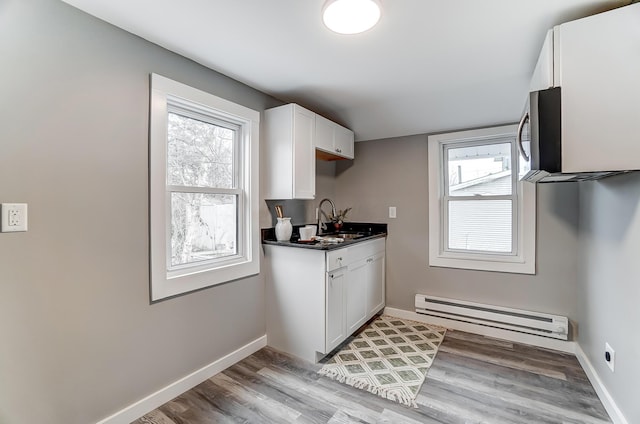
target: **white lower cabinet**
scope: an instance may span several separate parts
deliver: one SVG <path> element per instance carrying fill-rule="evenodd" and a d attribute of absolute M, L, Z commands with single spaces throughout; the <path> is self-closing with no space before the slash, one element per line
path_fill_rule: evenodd
<path fill-rule="evenodd" d="M 385 306 L 385 238 L 380 238 L 355 244 L 344 248 L 327 251 L 272 245 L 265 245 L 267 339 L 268 345 L 312 362 L 316 362 L 336 347 Z"/>
<path fill-rule="evenodd" d="M 351 334 L 357 330 L 360 326 L 366 322 L 367 318 L 367 301 L 368 295 L 367 290 L 369 283 L 367 280 L 369 272 L 367 259 L 362 259 L 352 263 L 348 267 L 348 282 L 344 294 L 346 306 L 346 332 Z"/>
<path fill-rule="evenodd" d="M 326 324 L 326 330 L 325 351 L 330 351 L 340 344 L 347 336 L 345 329 L 345 310 L 344 293 L 347 274 L 347 268 L 343 267 L 326 273 L 326 314 L 325 318 Z"/>
<path fill-rule="evenodd" d="M 367 301 L 366 305 L 367 309 L 367 315 L 372 316 L 385 306 L 385 282 L 384 278 L 385 274 L 385 252 L 380 252 L 367 259 L 368 260 L 367 268 L 368 274 L 366 280 L 368 285 L 366 290 L 367 296 Z"/>

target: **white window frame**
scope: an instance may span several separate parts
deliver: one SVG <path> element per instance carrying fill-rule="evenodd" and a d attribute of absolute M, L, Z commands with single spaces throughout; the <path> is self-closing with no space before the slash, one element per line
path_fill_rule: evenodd
<path fill-rule="evenodd" d="M 515 147 L 516 124 L 489 128 L 440 134 L 428 137 L 429 175 L 429 266 L 528 274 L 535 274 L 536 212 L 536 185 L 532 183 L 517 181 L 518 167 L 518 157 Z M 512 235 L 514 250 L 509 253 L 478 251 L 462 251 L 447 248 L 448 221 L 446 205 L 446 186 L 448 179 L 446 173 L 446 152 L 449 147 L 463 147 L 475 144 L 487 144 L 496 142 L 512 142 L 513 177 L 516 181 L 514 212 L 512 222 L 513 227 Z M 514 197 L 502 196 L 506 199 Z"/>
<path fill-rule="evenodd" d="M 150 124 L 150 185 L 150 246 L 151 300 L 155 301 L 257 274 L 260 272 L 259 248 L 259 159 L 258 154 L 260 113 L 256 111 L 159 75 L 151 74 Z M 236 129 L 238 136 L 236 150 L 236 188 L 229 189 L 170 186 L 167 181 L 168 112 L 179 111 L 180 115 L 204 118 L 217 125 L 223 123 Z M 171 192 L 226 194 L 236 195 L 238 216 L 237 231 L 237 254 L 229 257 L 171 267 L 171 251 Z"/>

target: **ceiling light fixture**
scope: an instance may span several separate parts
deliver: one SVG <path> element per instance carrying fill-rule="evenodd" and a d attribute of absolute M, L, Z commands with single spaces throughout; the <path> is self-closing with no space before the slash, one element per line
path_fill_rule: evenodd
<path fill-rule="evenodd" d="M 328 0 L 325 4 L 323 10 L 323 23 L 331 30 L 340 34 L 355 34 L 363 32 L 373 27 L 379 21 L 381 13 L 380 6 L 377 0 Z"/>

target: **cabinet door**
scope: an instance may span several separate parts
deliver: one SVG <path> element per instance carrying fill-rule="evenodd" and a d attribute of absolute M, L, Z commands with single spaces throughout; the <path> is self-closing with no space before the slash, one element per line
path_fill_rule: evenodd
<path fill-rule="evenodd" d="M 367 300 L 366 289 L 367 285 L 368 263 L 363 259 L 348 266 L 348 277 L 346 283 L 345 297 L 346 307 L 346 328 L 347 334 L 351 334 L 357 330 L 367 320 Z"/>
<path fill-rule="evenodd" d="M 354 156 L 354 132 L 335 123 L 319 115 L 316 115 L 315 144 L 316 149 L 326 152 L 335 158 L 344 157 L 352 160 Z"/>
<path fill-rule="evenodd" d="M 344 291 L 347 272 L 347 268 L 341 268 L 336 270 L 326 273 L 326 336 L 325 349 L 324 353 L 328 353 L 346 339 L 344 309 Z"/>
<path fill-rule="evenodd" d="M 334 147 L 334 128 L 335 124 L 331 121 L 319 115 L 316 115 L 315 130 L 315 148 L 321 150 L 328 152 L 333 153 Z"/>
<path fill-rule="evenodd" d="M 563 172 L 640 169 L 640 145 L 638 137 L 640 86 L 638 77 L 640 73 L 640 2 L 617 9 L 560 25 L 555 34 L 560 46 L 558 55 L 560 70 L 562 97 L 561 109 L 562 123 L 562 148 Z"/>
<path fill-rule="evenodd" d="M 367 288 L 366 292 L 367 300 L 367 319 L 371 317 L 385 306 L 385 253 L 381 252 L 367 259 L 367 274 L 366 279 Z"/>
<path fill-rule="evenodd" d="M 263 129 L 264 133 L 260 153 L 262 164 L 262 175 L 264 179 L 264 199 L 313 199 L 315 195 L 315 149 L 314 145 L 315 129 L 315 114 L 295 104 L 289 104 L 266 110 Z"/>
<path fill-rule="evenodd" d="M 334 133 L 334 146 L 335 154 L 350 159 L 354 158 L 354 132 L 339 125 L 335 124 Z"/>
<path fill-rule="evenodd" d="M 294 169 L 293 176 L 293 198 L 298 199 L 314 199 L 315 195 L 315 149 L 314 145 L 315 129 L 315 114 L 305 109 L 295 105 L 294 110 L 294 127 L 293 131 L 294 143 L 293 165 Z"/>

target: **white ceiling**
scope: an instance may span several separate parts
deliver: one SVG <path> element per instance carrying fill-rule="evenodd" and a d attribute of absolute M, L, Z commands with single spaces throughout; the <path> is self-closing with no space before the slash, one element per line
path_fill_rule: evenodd
<path fill-rule="evenodd" d="M 368 32 L 349 36 L 333 34 L 321 22 L 321 10 L 325 0 L 63 0 L 68 3 L 119 27 L 287 102 L 296 102 L 355 130 L 357 141 L 516 122 L 524 105 L 529 81 L 547 29 L 557 24 L 630 3 L 625 0 L 381 0 L 383 14 L 379 24 Z"/>

